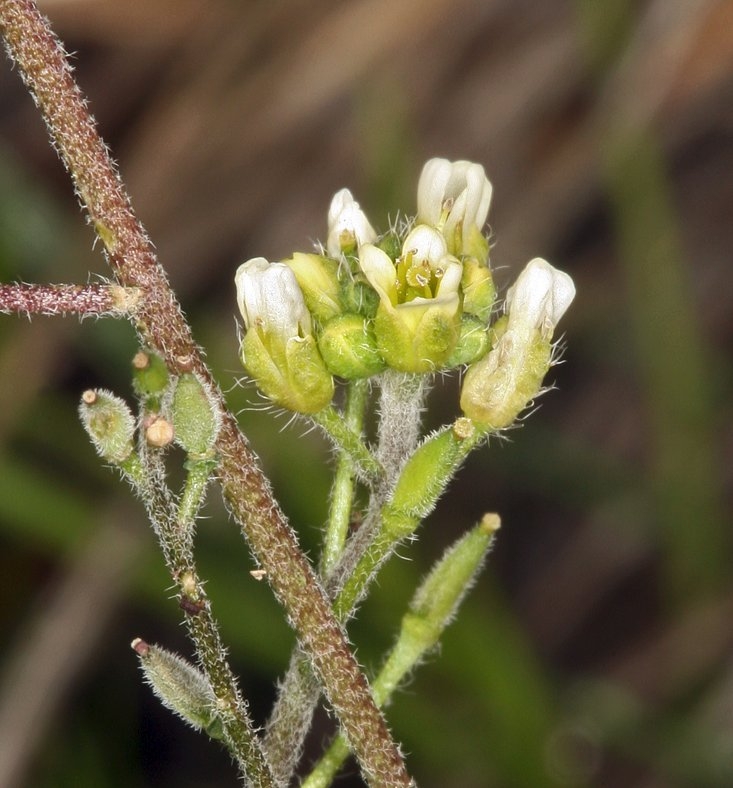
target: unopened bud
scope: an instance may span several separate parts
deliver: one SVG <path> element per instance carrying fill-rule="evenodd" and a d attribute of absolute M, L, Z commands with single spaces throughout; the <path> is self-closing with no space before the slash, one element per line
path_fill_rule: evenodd
<path fill-rule="evenodd" d="M 349 380 L 369 377 L 383 371 L 386 365 L 378 350 L 375 336 L 368 320 L 356 314 L 344 314 L 333 319 L 324 326 L 318 340 L 318 345 L 327 367 L 333 375 Z"/>

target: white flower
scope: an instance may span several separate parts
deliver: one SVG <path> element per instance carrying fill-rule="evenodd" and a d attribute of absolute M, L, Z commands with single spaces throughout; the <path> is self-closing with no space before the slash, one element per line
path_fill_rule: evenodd
<path fill-rule="evenodd" d="M 484 168 L 479 164 L 463 161 L 451 162 L 447 159 L 433 158 L 424 165 L 418 184 L 417 209 L 417 220 L 439 228 L 447 240 L 449 251 L 454 254 L 463 253 L 470 247 L 473 233 L 480 232 L 486 222 L 493 188 L 485 175 Z"/>
<path fill-rule="evenodd" d="M 290 410 L 302 413 L 314 413 L 325 407 L 332 400 L 334 388 L 333 380 L 319 352 L 312 330 L 312 321 L 296 278 L 290 267 L 281 263 L 270 263 L 260 256 L 240 265 L 235 276 L 238 304 L 244 320 L 246 330 L 240 346 L 240 354 L 243 365 L 262 393 L 274 402 Z"/>
<path fill-rule="evenodd" d="M 508 330 L 525 335 L 538 328 L 545 338 L 551 337 L 557 324 L 574 299 L 575 287 L 572 278 L 567 274 L 557 269 L 541 258 L 535 258 L 528 263 L 508 292 L 505 303 L 505 310 L 508 315 Z"/>
<path fill-rule="evenodd" d="M 246 329 L 256 328 L 285 338 L 302 337 L 312 333 L 311 318 L 304 301 L 303 295 L 293 272 L 288 266 L 281 263 L 269 263 L 265 258 L 256 257 L 240 265 L 235 275 L 238 305 L 243 318 Z"/>
<path fill-rule="evenodd" d="M 378 236 L 348 189 L 342 189 L 333 196 L 328 213 L 328 234 L 326 247 L 329 255 L 333 257 L 339 257 L 342 251 L 351 251 L 365 243 L 372 243 Z"/>

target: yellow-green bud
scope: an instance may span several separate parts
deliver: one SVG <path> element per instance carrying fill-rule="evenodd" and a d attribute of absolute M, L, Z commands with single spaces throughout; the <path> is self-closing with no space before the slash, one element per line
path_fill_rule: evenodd
<path fill-rule="evenodd" d="M 461 407 L 465 416 L 494 430 L 510 426 L 521 412 L 541 390 L 543 379 L 551 363 L 552 353 L 552 337 L 556 324 L 574 298 L 575 290 L 572 279 L 537 257 L 529 263 L 508 293 L 505 307 L 507 314 L 492 327 L 495 340 L 489 354 L 469 368 L 465 376 L 461 393 Z"/>
<path fill-rule="evenodd" d="M 327 367 L 333 375 L 349 380 L 369 377 L 383 371 L 386 365 L 378 350 L 373 329 L 367 319 L 355 314 L 345 314 L 334 318 L 324 325 L 318 339 L 318 345 Z"/>
<path fill-rule="evenodd" d="M 239 266 L 235 277 L 238 304 L 244 320 L 246 332 L 241 345 L 241 355 L 243 364 L 262 392 L 278 405 L 300 413 L 314 413 L 325 407 L 332 400 L 334 388 L 333 380 L 324 363 L 312 332 L 312 321 L 293 271 L 282 263 L 269 264 L 264 258 L 255 258 Z"/>
<path fill-rule="evenodd" d="M 176 441 L 188 454 L 199 457 L 207 455 L 211 451 L 220 427 L 220 416 L 207 387 L 193 373 L 187 373 L 180 376 L 176 383 L 171 403 L 172 422 Z"/>
<path fill-rule="evenodd" d="M 198 669 L 179 656 L 160 647 L 137 638 L 131 642 L 131 646 L 138 656 L 145 680 L 166 708 L 170 709 L 197 730 L 203 729 L 211 737 L 217 739 L 223 738 L 223 727 L 216 711 L 216 698 L 205 675 Z"/>
<path fill-rule="evenodd" d="M 130 409 L 122 399 L 108 391 L 98 389 L 84 391 L 79 408 L 80 419 L 96 450 L 106 461 L 116 464 L 122 464 L 132 453 L 134 448 L 133 439 L 135 428 L 135 420 Z"/>
<path fill-rule="evenodd" d="M 340 300 L 340 285 L 338 277 L 338 264 L 335 260 L 315 254 L 295 252 L 292 257 L 284 262 L 293 272 L 300 288 L 306 305 L 312 316 L 322 323 L 341 313 L 343 309 Z"/>

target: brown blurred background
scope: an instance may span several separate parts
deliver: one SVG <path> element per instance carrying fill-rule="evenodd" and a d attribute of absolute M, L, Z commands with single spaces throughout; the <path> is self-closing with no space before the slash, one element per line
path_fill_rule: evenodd
<path fill-rule="evenodd" d="M 529 258 L 542 255 L 575 278 L 578 298 L 563 322 L 567 350 L 550 377 L 557 386 L 522 428 L 473 456 L 414 544 L 390 564 L 352 631 L 363 664 L 377 667 L 416 581 L 448 543 L 489 509 L 500 512 L 504 524 L 488 566 L 442 646 L 390 707 L 389 718 L 421 786 L 621 786 L 633 788 L 733 786 L 733 576 L 731 550 L 733 276 L 733 3 L 723 0 L 570 1 L 490 0 L 258 0 L 48 0 L 40 4 L 73 55 L 78 77 L 134 201 L 200 339 L 305 546 L 315 556 L 328 493 L 328 451 L 316 436 L 251 408 L 253 390 L 235 386 L 238 369 L 232 278 L 236 264 L 251 256 L 280 259 L 324 236 L 326 207 L 336 189 L 349 186 L 375 223 L 415 208 L 415 185 L 423 160 L 436 155 L 482 162 L 495 188 L 490 220 L 496 280 L 505 288 Z M 0 627 L 0 786 L 236 786 L 234 771 L 221 749 L 161 710 L 140 681 L 128 642 L 136 634 L 188 653 L 169 586 L 139 505 L 94 456 L 75 420 L 76 401 L 85 386 L 106 386 L 127 397 L 134 335 L 124 322 L 5 318 L 0 321 Z M 7 60 L 0 72 L 0 260 L 3 281 L 87 281 L 108 274 L 36 111 Z M 255 717 L 263 722 L 293 640 L 265 586 L 252 581 L 247 550 L 214 495 L 198 538 L 203 571 Z M 457 382 L 444 381 L 431 393 L 428 427 L 457 415 Z M 313 758 L 331 725 L 323 714 L 308 749 Z M 360 785 L 352 764 L 339 786 Z"/>

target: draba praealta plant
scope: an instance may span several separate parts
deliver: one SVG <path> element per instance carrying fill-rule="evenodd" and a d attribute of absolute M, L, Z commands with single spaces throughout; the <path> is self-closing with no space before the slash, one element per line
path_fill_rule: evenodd
<path fill-rule="evenodd" d="M 166 707 L 223 744 L 233 757 L 244 783 L 261 788 L 290 785 L 298 772 L 304 739 L 321 696 L 338 721 L 338 732 L 301 785 L 328 786 L 351 751 L 368 786 L 409 786 L 414 784 L 381 710 L 399 684 L 437 643 L 479 571 L 500 519 L 489 513 L 445 552 L 416 590 L 381 669 L 369 679 L 357 662 L 345 628 L 383 563 L 418 530 L 468 453 L 498 432 L 511 427 L 541 391 L 554 354 L 554 329 L 575 295 L 572 279 L 541 259 L 531 260 L 502 300 L 497 301 L 484 231 L 492 190 L 480 164 L 430 159 L 419 178 L 416 215 L 376 230 L 347 189 L 337 192 L 328 211 L 326 243 L 315 252 L 298 252 L 280 263 L 256 258 L 241 264 L 234 277 L 243 326 L 240 353 L 246 372 L 269 403 L 321 427 L 337 449 L 330 506 L 317 567 L 305 556 L 256 458 L 206 364 L 78 88 L 61 45 L 31 0 L 6 0 L 0 4 L 0 27 L 8 52 L 34 98 L 104 250 L 116 281 L 97 285 L 0 284 L 0 312 L 22 314 L 74 314 L 130 318 L 142 346 L 131 363 L 137 413 L 120 397 L 103 389 L 85 390 L 79 407 L 80 419 L 100 457 L 120 471 L 144 504 L 162 551 L 195 655 L 193 662 L 138 637 L 132 643 L 147 681 Z M 262 726 L 253 719 L 230 665 L 194 551 L 196 522 L 210 482 L 217 484 L 258 565 L 252 576 L 268 582 L 298 638 L 269 719 Z M 431 379 L 452 370 L 461 375 L 460 414 L 452 423 L 422 436 L 421 416 Z M 168 472 L 181 455 L 169 451 L 176 444 L 185 455 L 183 487 L 173 490 Z M 377 415 L 373 439 L 366 436 L 368 408 L 374 403 Z"/>

